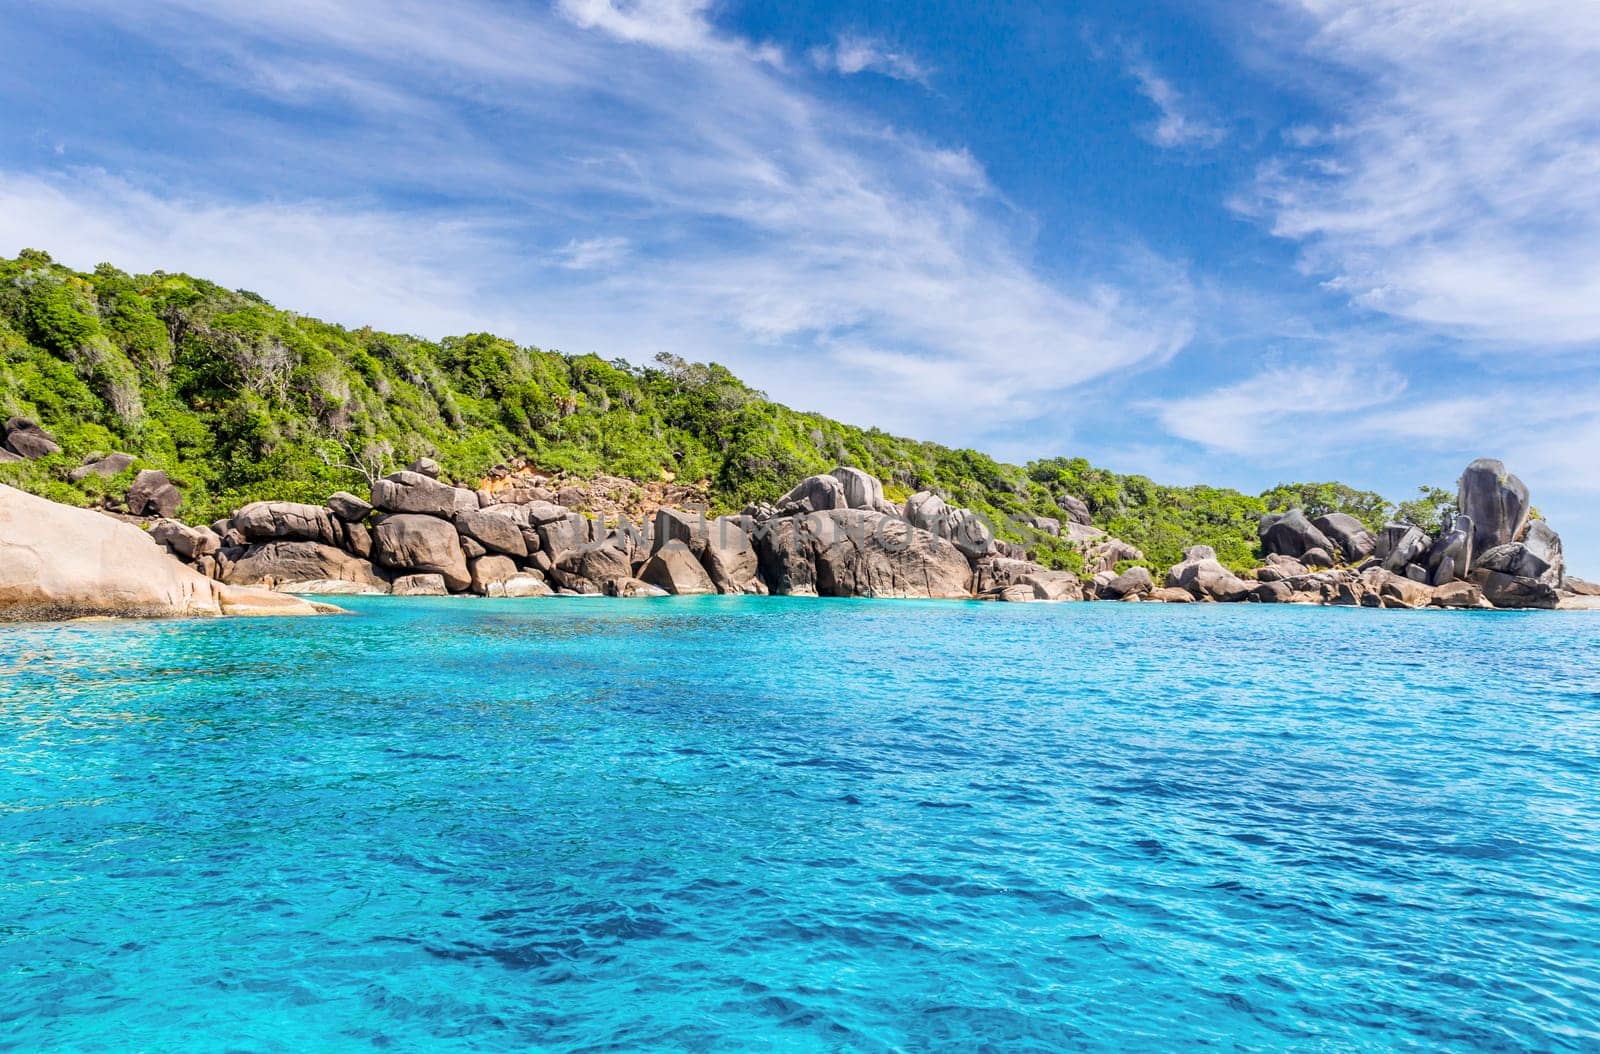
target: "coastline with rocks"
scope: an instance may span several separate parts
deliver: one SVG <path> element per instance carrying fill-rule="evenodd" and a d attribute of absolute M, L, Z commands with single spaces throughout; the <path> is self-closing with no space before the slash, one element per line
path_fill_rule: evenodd
<path fill-rule="evenodd" d="M 1045 567 L 1021 544 L 997 540 L 995 525 L 927 490 L 890 503 L 878 478 L 852 466 L 805 478 L 776 500 L 715 517 L 702 505 L 659 505 L 636 521 L 624 512 L 586 509 L 593 492 L 536 476 L 488 478 L 471 488 L 442 480 L 438 464 L 427 458 L 371 482 L 368 497 L 337 491 L 322 504 L 256 501 L 209 525 L 189 525 L 178 519 L 184 495 L 162 471 L 140 470 L 127 490 L 125 522 L 0 487 L 0 618 L 43 619 L 97 615 L 309 614 L 323 609 L 285 594 L 497 597 L 598 596 L 633 598 L 719 594 L 1047 602 L 1279 603 L 1392 608 L 1515 609 L 1600 609 L 1600 587 L 1567 575 L 1559 535 L 1533 514 L 1527 487 L 1497 460 L 1475 460 L 1460 477 L 1455 518 L 1433 535 L 1413 524 L 1389 524 L 1376 533 L 1345 512 L 1309 518 L 1299 508 L 1264 516 L 1259 526 L 1261 566 L 1235 574 L 1209 546 L 1195 545 L 1159 579 L 1138 562 L 1144 554 L 1088 522 L 1087 508 L 1066 522 L 1030 516 L 1023 533 L 1069 543 L 1083 558 L 1084 573 Z M 7 447 L 44 452 L 52 441 L 32 422 L 7 422 Z M 78 472 L 112 474 L 129 469 L 132 457 L 112 454 L 87 461 Z"/>

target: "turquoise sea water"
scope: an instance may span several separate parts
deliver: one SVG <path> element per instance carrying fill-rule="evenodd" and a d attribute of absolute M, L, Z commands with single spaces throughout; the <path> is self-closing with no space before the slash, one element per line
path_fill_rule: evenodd
<path fill-rule="evenodd" d="M 1589 1049 L 1600 1047 L 1600 618 L 1590 613 L 1448 613 L 1239 606 L 1023 605 L 751 599 L 474 601 L 368 598 L 352 618 L 0 627 L 0 1048 L 8 1050 L 997 1050 L 1233 1048 Z"/>

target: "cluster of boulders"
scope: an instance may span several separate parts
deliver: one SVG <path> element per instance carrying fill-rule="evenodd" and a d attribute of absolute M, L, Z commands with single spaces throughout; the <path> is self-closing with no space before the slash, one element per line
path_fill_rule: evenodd
<path fill-rule="evenodd" d="M 774 502 L 748 506 L 739 515 L 708 517 L 703 509 L 659 507 L 639 522 L 568 507 L 592 492 L 530 484 L 464 487 L 440 480 L 439 465 L 425 459 L 372 484 L 367 498 L 341 491 L 322 505 L 271 501 L 254 503 L 207 527 L 186 526 L 172 517 L 182 497 L 161 472 L 141 472 L 130 489 L 128 508 L 155 519 L 149 534 L 173 554 L 218 582 L 309 593 L 475 594 L 485 596 L 761 594 L 893 598 L 975 598 L 1008 601 L 1113 601 L 1302 603 L 1388 607 L 1557 607 L 1566 596 L 1600 590 L 1565 576 L 1559 536 L 1531 514 L 1526 487 L 1495 461 L 1475 461 L 1461 477 L 1458 515 L 1450 527 L 1432 536 L 1416 526 L 1395 523 L 1374 534 L 1353 516 L 1336 513 L 1312 518 L 1297 510 L 1269 515 L 1259 523 L 1264 564 L 1242 577 L 1223 565 L 1208 546 L 1196 546 L 1159 581 L 1144 567 L 1140 551 L 1094 527 L 1080 502 L 1063 505 L 1066 521 L 1037 516 L 1016 524 L 1026 536 L 1063 539 L 1085 556 L 1084 573 L 1053 570 L 1031 560 L 1026 547 L 998 539 L 986 519 L 927 490 L 898 503 L 887 500 L 880 480 L 849 466 L 807 478 Z"/>
<path fill-rule="evenodd" d="M 176 556 L 218 581 L 313 593 L 476 594 L 481 596 L 764 594 L 815 596 L 1075 600 L 1096 594 L 1075 575 L 1029 562 L 1023 547 L 998 540 L 984 518 L 924 491 L 900 505 L 886 501 L 881 482 L 861 470 L 843 467 L 803 480 L 775 503 L 748 507 L 740 515 L 708 517 L 702 509 L 659 508 L 645 521 L 587 515 L 550 499 L 564 494 L 530 487 L 461 487 L 439 480 L 439 466 L 426 459 L 371 485 L 368 499 L 341 492 L 322 505 L 270 501 L 254 503 L 209 526 L 190 527 L 168 516 L 151 524 L 150 534 Z M 1138 551 L 1088 525 L 1048 523 L 1043 530 L 1080 539 L 1097 567 L 1140 556 Z"/>
<path fill-rule="evenodd" d="M 1260 523 L 1260 539 L 1267 563 L 1256 571 L 1254 584 L 1212 574 L 1201 589 L 1212 599 L 1241 599 L 1240 589 L 1250 586 L 1248 599 L 1270 602 L 1306 602 L 1393 607 L 1441 607 L 1556 608 L 1564 598 L 1588 592 L 1588 584 L 1566 578 L 1560 537 L 1545 521 L 1533 518 L 1528 488 L 1498 460 L 1480 459 L 1468 466 L 1459 480 L 1456 515 L 1449 526 L 1432 535 L 1414 524 L 1388 524 L 1375 536 L 1352 516 L 1336 513 L 1309 519 L 1299 509 L 1267 516 Z M 1172 580 L 1181 577 L 1180 568 L 1206 565 L 1203 556 L 1173 569 Z"/>
<path fill-rule="evenodd" d="M 0 484 L 0 621 L 36 621 L 91 617 L 155 617 L 305 615 L 334 612 L 340 609 L 271 591 L 217 582 L 174 560 L 140 528 L 90 510 L 67 506 Z"/>

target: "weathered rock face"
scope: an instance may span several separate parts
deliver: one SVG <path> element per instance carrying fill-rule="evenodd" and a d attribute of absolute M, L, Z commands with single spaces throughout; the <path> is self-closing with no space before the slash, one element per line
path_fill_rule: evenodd
<path fill-rule="evenodd" d="M 799 514 L 847 508 L 848 504 L 843 483 L 832 475 L 807 477 L 776 502 L 779 515 Z"/>
<path fill-rule="evenodd" d="M 275 540 L 306 540 L 336 546 L 343 542 L 344 532 L 327 507 L 287 502 L 257 502 L 245 506 L 236 512 L 230 526 L 249 542 L 263 542 Z"/>
<path fill-rule="evenodd" d="M 887 511 L 888 506 L 885 500 L 881 481 L 860 469 L 848 467 L 837 467 L 830 474 L 843 485 L 846 506 L 855 509 L 865 509 L 882 512 Z"/>
<path fill-rule="evenodd" d="M 665 590 L 634 578 L 627 578 L 610 581 L 605 590 L 606 595 L 621 598 L 657 598 L 671 595 Z"/>
<path fill-rule="evenodd" d="M 456 527 L 463 537 L 474 539 L 488 551 L 523 558 L 529 554 L 522 528 L 527 519 L 520 506 L 496 506 L 488 509 L 459 512 L 455 518 Z M 509 511 L 496 511 L 502 508 Z"/>
<path fill-rule="evenodd" d="M 388 581 L 367 561 L 332 546 L 306 541 L 279 541 L 222 551 L 220 579 L 228 584 L 261 586 L 275 588 L 309 582 L 347 581 L 375 591 L 388 591 Z"/>
<path fill-rule="evenodd" d="M 1377 599 L 1377 606 L 1396 608 L 1417 608 L 1429 606 L 1435 594 L 1432 587 L 1423 582 L 1389 572 L 1381 568 L 1372 568 L 1362 574 L 1361 581 L 1367 595 Z"/>
<path fill-rule="evenodd" d="M 436 460 L 430 457 L 420 457 L 407 466 L 407 471 L 436 480 L 441 476 L 442 468 Z"/>
<path fill-rule="evenodd" d="M 1308 574 L 1309 570 L 1300 560 L 1278 554 L 1271 554 L 1266 557 L 1264 565 L 1256 570 L 1256 580 L 1264 582 L 1274 582 L 1297 578 Z"/>
<path fill-rule="evenodd" d="M 1102 596 L 1119 599 L 1131 596 L 1143 596 L 1154 591 L 1156 585 L 1149 571 L 1142 567 L 1134 567 L 1122 573 L 1108 583 L 1099 591 Z"/>
<path fill-rule="evenodd" d="M 471 512 L 479 509 L 476 492 L 449 486 L 418 472 L 402 471 L 375 482 L 372 487 L 372 505 L 382 512 L 420 514 L 451 518 L 458 512 Z"/>
<path fill-rule="evenodd" d="M 137 474 L 129 488 L 126 498 L 130 513 L 136 516 L 154 516 L 166 518 L 174 517 L 182 504 L 182 494 L 162 470 L 143 470 Z"/>
<path fill-rule="evenodd" d="M 1490 606 L 1477 586 L 1463 581 L 1452 581 L 1435 588 L 1432 602 L 1433 606 L 1443 608 L 1468 609 L 1486 608 Z"/>
<path fill-rule="evenodd" d="M 583 550 L 573 566 L 577 574 L 603 588 L 608 581 L 632 577 L 632 564 L 627 554 L 621 550 L 609 545 L 594 545 Z"/>
<path fill-rule="evenodd" d="M 1197 599 L 1225 602 L 1236 602 L 1251 595 L 1253 584 L 1242 580 L 1216 560 L 1214 550 L 1207 546 L 1196 546 L 1186 551 L 1184 561 L 1170 569 L 1166 577 L 1165 586 L 1185 589 Z"/>
<path fill-rule="evenodd" d="M 541 574 L 525 571 L 509 577 L 502 582 L 490 582 L 488 588 L 488 597 L 519 598 L 549 596 L 554 592 Z"/>
<path fill-rule="evenodd" d="M 1308 568 L 1333 568 L 1336 562 L 1331 553 L 1321 548 L 1312 548 L 1305 551 L 1300 559 Z"/>
<path fill-rule="evenodd" d="M 638 578 L 644 582 L 674 595 L 701 595 L 717 593 L 717 589 L 706 571 L 686 546 L 680 542 L 674 542 L 657 551 L 641 568 Z"/>
<path fill-rule="evenodd" d="M 1193 603 L 1196 599 L 1188 590 L 1177 587 L 1162 587 L 1153 591 L 1147 598 L 1152 601 L 1167 603 Z"/>
<path fill-rule="evenodd" d="M 1571 577 L 1567 577 L 1563 584 L 1566 590 L 1577 596 L 1594 597 L 1600 597 L 1600 583 L 1595 583 L 1585 580 Z"/>
<path fill-rule="evenodd" d="M 503 583 L 520 573 L 517 565 L 510 557 L 502 555 L 485 555 L 469 561 L 469 570 L 471 578 L 471 592 L 481 596 L 489 596 L 494 585 L 498 584 L 502 586 L 500 593 L 504 594 Z"/>
<path fill-rule="evenodd" d="M 1338 553 L 1348 563 L 1357 563 L 1371 555 L 1376 550 L 1377 540 L 1356 517 L 1342 513 L 1331 513 L 1313 519 L 1312 525 L 1337 546 Z"/>
<path fill-rule="evenodd" d="M 1474 568 L 1503 573 L 1511 576 L 1542 580 L 1550 570 L 1550 564 L 1533 553 L 1524 543 L 1511 543 L 1495 547 L 1478 555 L 1474 563 Z"/>
<path fill-rule="evenodd" d="M 1258 532 L 1265 552 L 1269 554 L 1279 554 L 1297 558 L 1314 549 L 1330 552 L 1337 547 L 1322 531 L 1315 527 L 1300 509 L 1292 509 L 1284 513 L 1270 514 L 1261 519 Z"/>
<path fill-rule="evenodd" d="M 1410 525 L 1387 525 L 1381 534 L 1376 554 L 1382 561 L 1383 568 L 1393 573 L 1403 572 L 1404 568 L 1427 552 L 1429 548 L 1429 539 L 1421 529 Z"/>
<path fill-rule="evenodd" d="M 952 509 L 950 515 L 950 530 L 949 539 L 968 559 L 975 560 L 996 552 L 998 547 L 992 530 L 981 516 L 966 509 Z"/>
<path fill-rule="evenodd" d="M 1465 577 L 1473 561 L 1473 527 L 1470 517 L 1457 516 L 1452 529 L 1441 533 L 1430 548 L 1426 561 L 1430 583 L 1436 587 Z"/>
<path fill-rule="evenodd" d="M 1060 537 L 1062 528 L 1061 521 L 1055 518 L 1040 516 L 1032 516 L 1027 518 L 1027 525 L 1033 530 L 1050 537 Z"/>
<path fill-rule="evenodd" d="M 373 505 L 346 491 L 339 491 L 329 497 L 327 505 L 335 516 L 348 523 L 363 523 L 373 511 Z"/>
<path fill-rule="evenodd" d="M 1028 574 L 1022 577 L 1017 584 L 1031 587 L 1037 600 L 1049 602 L 1083 601 L 1084 595 L 1082 583 L 1078 576 L 1069 572 L 1057 571 L 1042 571 Z"/>
<path fill-rule="evenodd" d="M 1473 572 L 1473 579 L 1482 591 L 1484 597 L 1496 607 L 1519 609 L 1554 609 L 1559 606 L 1560 597 L 1554 588 L 1533 578 L 1519 577 L 1485 569 L 1480 569 Z"/>
<path fill-rule="evenodd" d="M 379 563 L 403 574 L 437 574 L 442 576 L 448 588 L 453 591 L 463 591 L 471 585 L 471 578 L 455 527 L 447 521 L 431 516 L 416 514 L 395 514 L 379 521 L 374 532 L 374 553 Z"/>
<path fill-rule="evenodd" d="M 73 482 L 78 482 L 92 475 L 104 478 L 113 477 L 132 466 L 135 460 L 134 456 L 126 453 L 111 453 L 86 460 L 84 464 L 69 473 L 69 479 Z"/>
<path fill-rule="evenodd" d="M 996 593 L 1019 583 L 1026 577 L 1047 572 L 1046 568 L 1034 562 L 998 555 L 973 562 L 973 574 L 972 591 L 979 595 Z"/>
<path fill-rule="evenodd" d="M 61 451 L 59 444 L 34 421 L 18 417 L 11 417 L 4 423 L 3 447 L 19 457 L 32 460 L 46 457 Z"/>
<path fill-rule="evenodd" d="M 675 543 L 691 549 L 704 539 L 709 527 L 703 515 L 697 512 L 670 508 L 657 509 L 652 525 L 651 552 L 655 552 L 667 545 Z"/>
<path fill-rule="evenodd" d="M 394 580 L 391 591 L 394 596 L 447 596 L 449 591 L 444 576 L 432 573 L 420 573 L 401 576 Z"/>
<path fill-rule="evenodd" d="M 777 595 L 945 598 L 969 597 L 971 571 L 965 556 L 953 544 L 893 517 L 864 510 L 834 510 L 802 517 L 774 520 L 757 543 L 762 576 Z"/>
<path fill-rule="evenodd" d="M 738 519 L 730 517 L 719 517 L 710 524 L 704 547 L 699 554 L 700 561 L 719 594 L 765 595 L 768 591 L 759 574 L 759 561 L 755 545 L 749 533 Z"/>
<path fill-rule="evenodd" d="M 208 527 L 191 528 L 175 520 L 160 520 L 149 528 L 150 537 L 180 558 L 189 561 L 217 553 L 221 548 L 221 538 L 215 531 Z"/>
<path fill-rule="evenodd" d="M 949 506 L 941 497 L 930 492 L 922 491 L 912 495 L 905 503 L 904 518 L 914 527 L 942 536 L 948 536 Z"/>
<path fill-rule="evenodd" d="M 142 530 L 91 511 L 65 506 L 0 485 L 0 620 L 50 620 L 90 616 L 167 617 L 270 614 L 314 614 L 325 609 L 306 602 L 253 590 L 224 588 L 176 560 Z"/>
<path fill-rule="evenodd" d="M 1071 521 L 1082 525 L 1089 526 L 1093 525 L 1092 515 L 1088 507 L 1082 500 L 1070 495 L 1062 497 L 1057 504 L 1069 514 Z"/>
<path fill-rule="evenodd" d="M 1458 505 L 1460 514 L 1471 517 L 1474 525 L 1474 550 L 1480 553 L 1515 541 L 1526 523 L 1530 509 L 1529 492 L 1521 480 L 1508 472 L 1501 461 L 1493 459 L 1478 459 L 1471 463 L 1464 472 L 1458 485 Z"/>
<path fill-rule="evenodd" d="M 1545 563 L 1548 569 L 1537 577 L 1546 584 L 1558 588 L 1562 585 L 1565 575 L 1564 553 L 1560 537 L 1544 520 L 1533 520 L 1528 524 L 1523 542 L 1528 552 Z"/>

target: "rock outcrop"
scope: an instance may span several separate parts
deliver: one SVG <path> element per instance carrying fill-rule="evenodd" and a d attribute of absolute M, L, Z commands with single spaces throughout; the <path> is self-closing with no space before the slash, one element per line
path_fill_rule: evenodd
<path fill-rule="evenodd" d="M 403 513 L 386 516 L 379 520 L 374 531 L 374 552 L 378 562 L 401 575 L 439 574 L 449 589 L 461 592 L 470 586 L 471 578 L 457 532 L 448 520 L 422 514 Z"/>
<path fill-rule="evenodd" d="M 50 456 L 61 451 L 60 445 L 35 422 L 19 417 L 13 417 L 6 420 L 0 431 L 0 446 L 22 459 L 33 460 Z"/>
<path fill-rule="evenodd" d="M 1462 474 L 1458 486 L 1458 512 L 1471 518 L 1474 526 L 1474 549 L 1480 553 L 1516 541 L 1527 521 L 1531 507 L 1528 488 L 1520 479 L 1509 473 L 1502 461 L 1484 458 L 1473 461 Z"/>
<path fill-rule="evenodd" d="M 173 617 L 276 614 L 307 615 L 335 609 L 265 591 L 224 585 L 204 576 L 174 558 L 142 529 L 94 512 L 61 505 L 0 484 L 0 620 L 51 620 L 96 616 L 125 617 Z"/>

